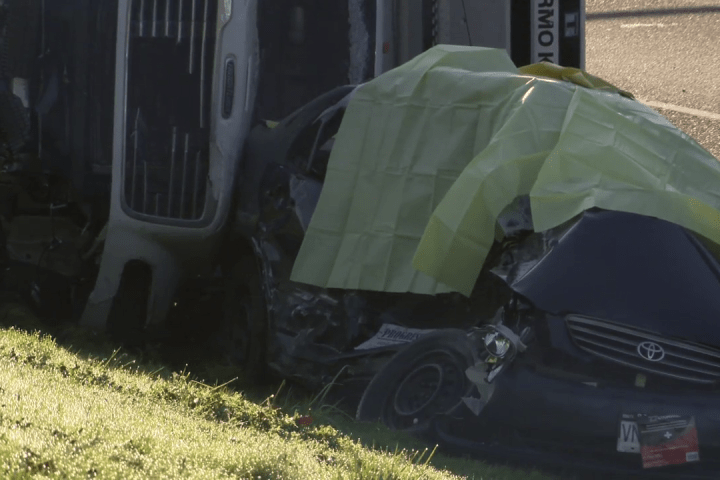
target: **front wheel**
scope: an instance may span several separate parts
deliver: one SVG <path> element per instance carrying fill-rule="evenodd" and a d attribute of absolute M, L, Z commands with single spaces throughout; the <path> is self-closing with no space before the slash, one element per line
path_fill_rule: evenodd
<path fill-rule="evenodd" d="M 463 330 L 449 329 L 427 334 L 398 352 L 374 377 L 363 394 L 357 412 L 357 419 L 361 421 L 380 421 L 393 430 L 403 430 L 420 434 L 427 431 L 435 417 L 452 412 L 472 390 L 473 386 L 465 374 L 465 370 L 476 362 L 474 345 Z"/>

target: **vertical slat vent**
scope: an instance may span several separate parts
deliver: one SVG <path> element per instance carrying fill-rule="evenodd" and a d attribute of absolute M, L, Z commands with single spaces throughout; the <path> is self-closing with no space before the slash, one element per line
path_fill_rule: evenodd
<path fill-rule="evenodd" d="M 209 136 L 210 100 L 214 59 L 217 10 L 217 0 L 134 0 L 131 9 L 131 28 L 128 53 L 125 177 L 125 200 L 128 207 L 137 213 L 166 219 L 197 220 L 203 217 L 207 192 L 207 177 L 209 169 Z"/>

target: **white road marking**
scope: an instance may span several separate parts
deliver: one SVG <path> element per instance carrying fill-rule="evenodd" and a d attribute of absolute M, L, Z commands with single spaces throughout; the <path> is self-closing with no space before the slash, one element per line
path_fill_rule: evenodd
<path fill-rule="evenodd" d="M 667 24 L 661 23 L 634 23 L 630 24 L 621 24 L 620 27 L 623 28 L 652 28 L 656 27 L 659 28 L 663 28 L 673 26 L 677 26 L 680 24 L 676 23 Z"/>
<path fill-rule="evenodd" d="M 650 107 L 674 111 L 708 119 L 720 121 L 720 114 L 712 112 L 666 103 L 642 99 L 637 99 L 642 103 Z"/>

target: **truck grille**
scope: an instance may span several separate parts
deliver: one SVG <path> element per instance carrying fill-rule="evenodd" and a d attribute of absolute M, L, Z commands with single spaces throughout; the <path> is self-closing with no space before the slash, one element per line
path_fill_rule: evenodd
<path fill-rule="evenodd" d="M 720 380 L 720 350 L 685 341 L 666 338 L 628 327 L 605 321 L 581 316 L 572 315 L 565 318 L 570 335 L 577 346 L 586 351 L 599 357 L 636 369 L 659 375 L 696 383 L 712 384 Z M 649 346 L 653 349 L 655 361 L 648 360 L 639 354 L 642 342 L 650 342 Z M 662 350 L 656 349 L 653 345 L 659 346 Z"/>
<path fill-rule="evenodd" d="M 134 212 L 159 218 L 193 220 L 201 219 L 205 210 L 209 161 L 209 124 L 217 15 L 217 0 L 133 0 L 131 8 L 127 71 L 126 138 L 124 177 L 125 204 Z"/>

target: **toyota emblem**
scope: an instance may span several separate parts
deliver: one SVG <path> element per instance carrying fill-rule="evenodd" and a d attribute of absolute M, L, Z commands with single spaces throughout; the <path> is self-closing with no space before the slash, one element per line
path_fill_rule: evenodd
<path fill-rule="evenodd" d="M 639 356 L 649 361 L 655 362 L 659 362 L 663 359 L 665 355 L 665 351 L 661 346 L 656 343 L 649 341 L 645 341 L 640 343 L 637 347 L 637 352 Z"/>

